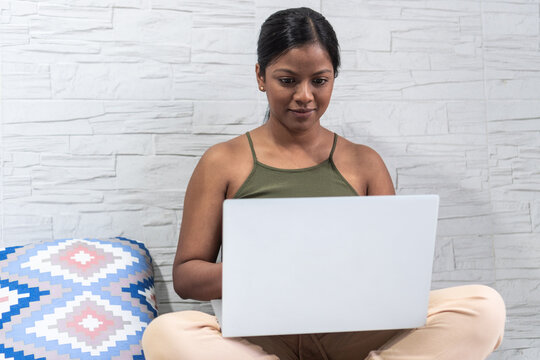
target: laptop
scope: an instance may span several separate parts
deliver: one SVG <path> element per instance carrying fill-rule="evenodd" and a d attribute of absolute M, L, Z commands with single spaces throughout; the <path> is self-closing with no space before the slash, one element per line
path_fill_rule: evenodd
<path fill-rule="evenodd" d="M 222 249 L 223 269 L 222 299 L 211 301 L 224 337 L 297 334 L 413 328 L 425 325 L 431 280 L 439 200 L 438 195 L 399 195 L 395 196 L 370 196 L 268 199 L 227 199 L 223 205 L 223 245 Z"/>

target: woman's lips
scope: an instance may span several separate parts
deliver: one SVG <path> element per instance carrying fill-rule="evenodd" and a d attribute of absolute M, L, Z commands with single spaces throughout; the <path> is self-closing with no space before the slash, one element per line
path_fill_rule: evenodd
<path fill-rule="evenodd" d="M 316 109 L 289 109 L 295 116 L 305 118 L 309 117 L 315 110 Z"/>

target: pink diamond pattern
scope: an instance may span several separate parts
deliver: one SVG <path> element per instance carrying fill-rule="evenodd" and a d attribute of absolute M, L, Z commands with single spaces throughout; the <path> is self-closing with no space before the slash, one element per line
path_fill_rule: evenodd
<path fill-rule="evenodd" d="M 128 252 L 119 247 L 115 247 L 110 244 L 105 243 L 93 242 L 82 239 L 69 239 L 50 247 L 45 251 L 40 251 L 34 256 L 30 257 L 28 262 L 22 264 L 21 268 L 29 268 L 33 270 L 48 269 L 52 276 L 61 276 L 67 280 L 71 280 L 84 286 L 89 286 L 105 278 L 110 274 L 114 274 L 118 271 L 132 265 L 139 261 Z"/>
<path fill-rule="evenodd" d="M 129 336 L 141 332 L 147 325 L 130 311 L 123 310 L 120 306 L 112 304 L 106 299 L 86 291 L 73 300 L 66 303 L 64 307 L 55 308 L 54 313 L 44 315 L 42 319 L 35 322 L 35 326 L 26 329 L 28 334 L 34 334 L 38 337 L 45 337 L 47 341 L 56 341 L 61 344 L 70 344 L 72 348 L 80 349 L 84 352 L 90 353 L 94 357 L 114 346 L 119 341 L 124 340 Z"/>

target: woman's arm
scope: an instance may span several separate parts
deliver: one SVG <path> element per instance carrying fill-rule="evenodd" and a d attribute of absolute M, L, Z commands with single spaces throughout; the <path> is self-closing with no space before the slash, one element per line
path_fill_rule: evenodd
<path fill-rule="evenodd" d="M 367 180 L 367 195 L 395 195 L 395 189 L 388 171 L 380 155 L 374 150 L 368 147 L 365 147 L 366 158 L 369 169 Z"/>
<path fill-rule="evenodd" d="M 203 156 L 194 171 L 187 188 L 184 202 L 182 223 L 177 250 L 173 266 L 173 279 L 174 289 L 180 297 L 205 301 L 221 297 L 222 283 L 222 265 L 215 263 L 221 244 L 222 204 L 226 196 L 227 184 L 227 178 L 224 163 L 227 157 L 222 154 L 224 144 L 218 144 L 207 151 Z"/>

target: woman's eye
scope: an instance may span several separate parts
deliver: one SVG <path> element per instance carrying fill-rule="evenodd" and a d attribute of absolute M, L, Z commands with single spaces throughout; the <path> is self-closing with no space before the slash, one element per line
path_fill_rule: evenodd
<path fill-rule="evenodd" d="M 293 83 L 294 81 L 294 79 L 290 78 L 282 78 L 280 79 L 279 79 L 281 83 L 285 85 L 289 85 Z"/>
<path fill-rule="evenodd" d="M 313 82 L 317 85 L 321 85 L 325 84 L 328 80 L 323 78 L 317 78 L 319 79 L 314 79 Z"/>

